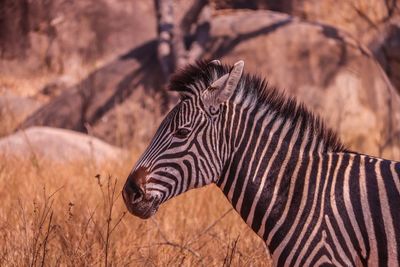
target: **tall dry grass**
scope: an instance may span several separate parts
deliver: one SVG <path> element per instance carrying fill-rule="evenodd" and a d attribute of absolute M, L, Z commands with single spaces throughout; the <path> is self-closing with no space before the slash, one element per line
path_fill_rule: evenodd
<path fill-rule="evenodd" d="M 232 208 L 219 189 L 214 186 L 192 191 L 169 201 L 163 205 L 154 218 L 147 220 L 141 220 L 127 213 L 120 194 L 121 188 L 134 160 L 129 158 L 118 163 L 111 163 L 106 166 L 97 166 L 91 162 L 79 162 L 69 165 L 57 165 L 34 158 L 24 160 L 13 158 L 0 158 L 0 266 L 269 266 L 270 262 L 262 242 L 242 220 Z"/>

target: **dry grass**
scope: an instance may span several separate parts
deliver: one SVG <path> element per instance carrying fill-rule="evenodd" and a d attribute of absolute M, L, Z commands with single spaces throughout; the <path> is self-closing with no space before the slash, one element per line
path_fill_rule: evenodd
<path fill-rule="evenodd" d="M 187 193 L 164 204 L 154 218 L 145 221 L 127 214 L 120 193 L 122 185 L 134 159 L 99 167 L 92 164 L 78 163 L 67 166 L 55 165 L 37 160 L 23 161 L 9 158 L 0 160 L 0 239 L 0 266 L 195 266 L 269 266 L 270 262 L 262 242 L 241 219 L 232 208 L 219 189 L 213 186 Z"/>

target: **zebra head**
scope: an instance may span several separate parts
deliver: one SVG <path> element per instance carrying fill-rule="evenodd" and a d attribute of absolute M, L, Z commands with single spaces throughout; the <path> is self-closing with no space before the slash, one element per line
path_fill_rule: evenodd
<path fill-rule="evenodd" d="M 171 90 L 179 91 L 182 99 L 167 115 L 159 127 L 149 146 L 138 161 L 129 175 L 123 189 L 122 193 L 126 206 L 131 213 L 141 218 L 149 218 L 157 211 L 161 203 L 192 188 L 198 188 L 217 181 L 221 174 L 224 162 L 223 152 L 224 148 L 223 136 L 221 127 L 224 119 L 223 114 L 226 109 L 228 100 L 234 92 L 241 78 L 244 65 L 243 61 L 237 62 L 233 67 L 221 65 L 220 61 L 213 61 L 209 63 L 199 63 L 195 66 L 189 66 L 173 76 L 169 86 Z"/>

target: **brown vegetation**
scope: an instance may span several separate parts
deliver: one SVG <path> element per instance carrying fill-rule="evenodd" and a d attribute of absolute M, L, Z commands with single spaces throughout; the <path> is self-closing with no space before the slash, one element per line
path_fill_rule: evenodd
<path fill-rule="evenodd" d="M 86 162 L 78 162 L 68 166 L 47 163 L 34 158 L 25 161 L 4 158 L 0 160 L 0 201 L 2 205 L 0 212 L 0 266 L 182 266 L 269 266 L 269 261 L 263 243 L 241 219 L 232 208 L 221 192 L 214 186 L 190 192 L 174 199 L 165 204 L 154 218 L 144 221 L 127 214 L 120 193 L 122 183 L 131 168 L 132 158 L 100 167 Z"/>

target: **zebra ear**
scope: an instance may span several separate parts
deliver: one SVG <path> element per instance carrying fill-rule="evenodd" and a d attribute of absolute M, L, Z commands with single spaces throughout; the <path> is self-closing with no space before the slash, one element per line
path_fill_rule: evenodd
<path fill-rule="evenodd" d="M 222 65 L 220 61 L 220 60 L 215 59 L 215 60 L 210 61 L 210 64 L 215 64 L 213 65 L 221 66 Z"/>
<path fill-rule="evenodd" d="M 216 106 L 226 101 L 230 98 L 237 86 L 241 78 L 243 72 L 244 64 L 242 60 L 235 63 L 231 71 L 213 82 L 209 88 L 207 88 L 203 94 L 203 103 L 207 106 Z"/>

